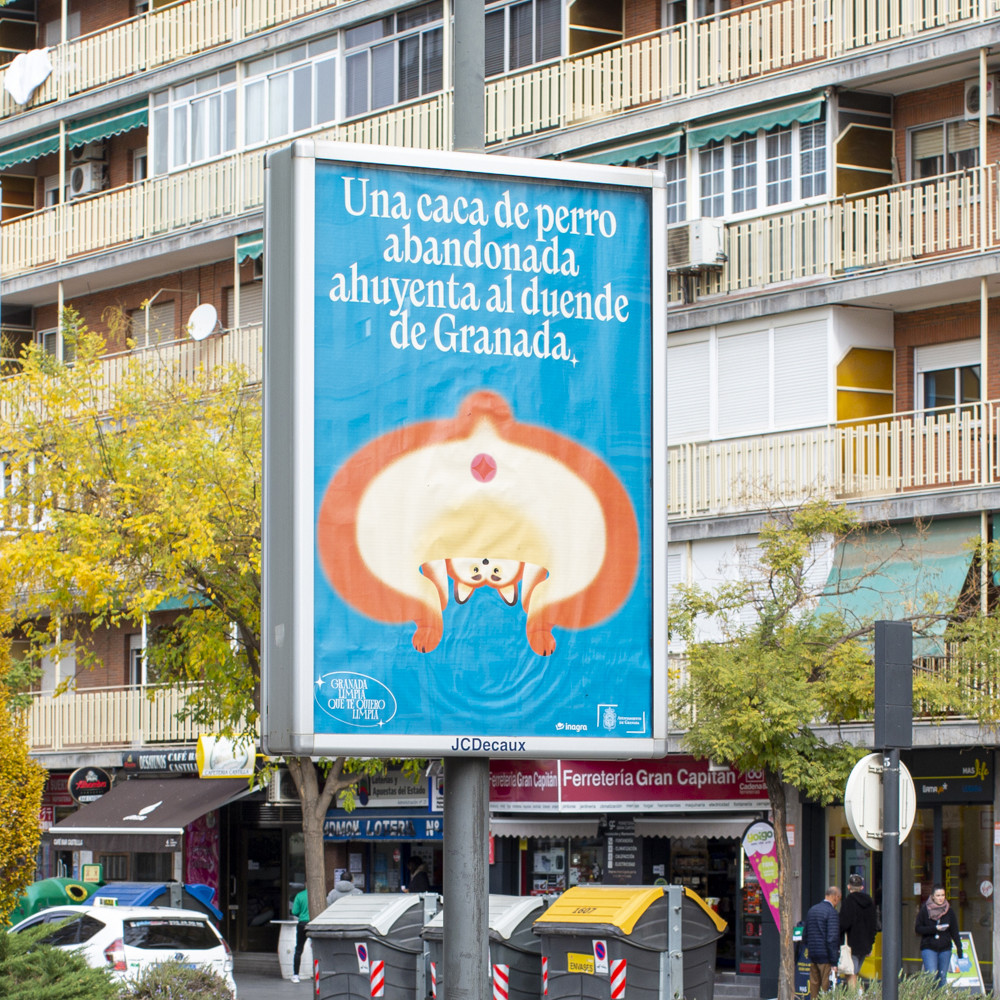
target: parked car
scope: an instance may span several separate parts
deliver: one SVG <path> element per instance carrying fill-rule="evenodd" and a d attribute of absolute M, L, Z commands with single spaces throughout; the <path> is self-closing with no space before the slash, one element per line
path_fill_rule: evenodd
<path fill-rule="evenodd" d="M 60 924 L 42 939 L 43 943 L 80 952 L 90 966 L 108 969 L 116 979 L 132 978 L 154 963 L 170 960 L 211 969 L 225 980 L 235 999 L 236 993 L 231 950 L 206 913 L 190 910 L 143 906 L 66 905 L 51 907 L 29 917 L 10 928 L 10 933 L 18 933 L 41 924 Z"/>

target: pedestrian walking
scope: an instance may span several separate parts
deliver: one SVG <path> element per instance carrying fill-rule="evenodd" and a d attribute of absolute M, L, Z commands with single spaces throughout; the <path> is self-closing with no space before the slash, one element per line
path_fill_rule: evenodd
<path fill-rule="evenodd" d="M 831 970 L 836 967 L 839 955 L 840 928 L 837 907 L 841 899 L 841 890 L 836 886 L 830 886 L 827 890 L 824 899 L 810 908 L 807 913 L 805 922 L 804 935 L 810 961 L 809 994 L 815 1000 L 819 992 L 830 990 Z"/>
<path fill-rule="evenodd" d="M 871 952 L 877 931 L 877 917 L 875 904 L 871 896 L 865 892 L 864 881 L 860 874 L 854 873 L 848 877 L 847 894 L 840 908 L 839 923 L 841 937 L 846 937 L 846 941 L 851 950 L 854 974 L 846 977 L 848 987 L 856 988 L 861 966 L 866 958 Z"/>
<path fill-rule="evenodd" d="M 296 926 L 296 943 L 293 960 L 293 973 L 290 981 L 294 983 L 300 983 L 299 976 L 301 959 L 307 937 L 306 929 L 310 919 L 310 910 L 307 889 L 303 889 L 295 896 L 291 906 L 291 914 L 298 922 Z"/>
<path fill-rule="evenodd" d="M 921 936 L 921 954 L 924 971 L 935 975 L 940 986 L 945 987 L 950 966 L 953 945 L 959 959 L 963 958 L 963 953 L 956 914 L 949 904 L 943 886 L 935 884 L 928 898 L 919 909 L 915 924 L 915 932 Z"/>

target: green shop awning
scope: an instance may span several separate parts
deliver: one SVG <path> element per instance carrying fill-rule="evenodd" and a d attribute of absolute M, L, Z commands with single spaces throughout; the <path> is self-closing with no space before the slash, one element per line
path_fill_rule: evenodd
<path fill-rule="evenodd" d="M 665 156 L 676 155 L 680 149 L 681 134 L 679 131 L 643 143 L 603 150 L 580 158 L 576 162 L 612 165 L 623 165 L 636 162 L 641 159 L 650 160 L 656 155 Z"/>
<path fill-rule="evenodd" d="M 71 148 L 127 132 L 148 125 L 148 104 L 143 102 L 123 109 L 119 109 L 111 116 L 106 115 L 73 124 L 67 131 L 67 145 Z"/>
<path fill-rule="evenodd" d="M 57 151 L 59 147 L 59 138 L 56 134 L 27 143 L 11 149 L 0 151 L 0 170 L 6 170 L 16 165 L 36 159 Z"/>
<path fill-rule="evenodd" d="M 946 520 L 937 520 L 919 528 L 913 524 L 893 527 L 887 530 L 867 532 L 838 546 L 824 592 L 815 614 L 833 613 L 843 616 L 850 628 L 876 620 L 896 620 L 927 612 L 947 614 L 955 609 L 970 569 L 974 553 L 969 543 L 981 533 L 978 516 Z M 934 655 L 940 651 L 940 643 L 931 637 L 942 635 L 948 622 L 940 620 L 913 637 L 915 655 Z"/>
<path fill-rule="evenodd" d="M 756 114 L 723 121 L 687 130 L 688 148 L 698 148 L 714 141 L 737 137 L 744 134 L 753 134 L 762 129 L 766 131 L 778 127 L 784 127 L 796 122 L 807 123 L 818 120 L 823 114 L 823 98 L 817 98 L 807 102 L 770 109 Z"/>
<path fill-rule="evenodd" d="M 263 234 L 261 230 L 256 232 L 240 235 L 237 239 L 237 262 L 240 263 L 248 259 L 256 259 L 262 256 L 263 252 Z"/>

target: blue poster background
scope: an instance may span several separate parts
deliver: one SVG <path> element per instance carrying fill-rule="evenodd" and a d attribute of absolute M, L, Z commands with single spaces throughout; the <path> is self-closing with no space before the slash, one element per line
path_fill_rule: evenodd
<path fill-rule="evenodd" d="M 334 591 L 316 562 L 314 586 L 315 732 L 358 732 L 344 714 L 328 711 L 323 678 L 358 675 L 384 684 L 394 711 L 383 710 L 375 731 L 383 734 L 651 738 L 652 694 L 651 530 L 651 324 L 650 191 L 639 188 L 602 188 L 482 174 L 462 175 L 319 161 L 316 168 L 315 279 L 314 519 L 332 475 L 364 444 L 407 423 L 453 418 L 462 400 L 478 389 L 502 394 L 518 422 L 546 427 L 594 451 L 614 472 L 630 496 L 639 528 L 639 563 L 635 583 L 621 608 L 609 619 L 585 630 L 555 629 L 556 653 L 538 657 L 524 639 L 525 612 L 485 589 L 464 605 L 448 600 L 441 644 L 426 654 L 412 648 L 413 625 L 378 622 L 355 611 Z M 394 346 L 390 336 L 396 305 L 331 300 L 337 274 L 350 289 L 360 276 L 457 280 L 476 284 L 479 310 L 455 309 L 456 322 L 538 330 L 544 317 L 486 310 L 492 285 L 511 288 L 514 303 L 534 278 L 540 288 L 597 295 L 611 283 L 609 301 L 627 296 L 626 321 L 550 317 L 550 329 L 563 331 L 573 359 L 500 356 L 444 349 L 428 336 L 423 350 Z M 384 259 L 395 237 L 405 258 L 409 236 L 438 239 L 531 246 L 578 274 L 535 273 Z M 456 198 L 482 199 L 487 225 L 447 218 Z M 408 323 L 422 321 L 431 329 L 443 310 L 407 305 Z M 513 225 L 498 222 L 497 203 L 526 206 Z M 577 232 L 557 232 L 556 208 L 563 209 L 561 228 L 572 228 L 575 208 Z M 419 219 L 418 204 L 439 212 L 435 219 Z M 470 210 L 459 202 L 460 219 Z M 411 239 L 408 256 L 418 256 Z"/>

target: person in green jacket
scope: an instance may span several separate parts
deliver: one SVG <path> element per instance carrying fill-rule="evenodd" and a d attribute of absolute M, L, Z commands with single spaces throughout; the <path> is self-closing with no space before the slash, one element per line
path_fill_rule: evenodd
<path fill-rule="evenodd" d="M 293 962 L 293 974 L 290 982 L 297 983 L 301 982 L 299 977 L 301 959 L 306 941 L 306 928 L 310 919 L 310 912 L 307 889 L 303 889 L 295 896 L 291 906 L 291 915 L 297 919 L 296 932 L 296 943 Z"/>

